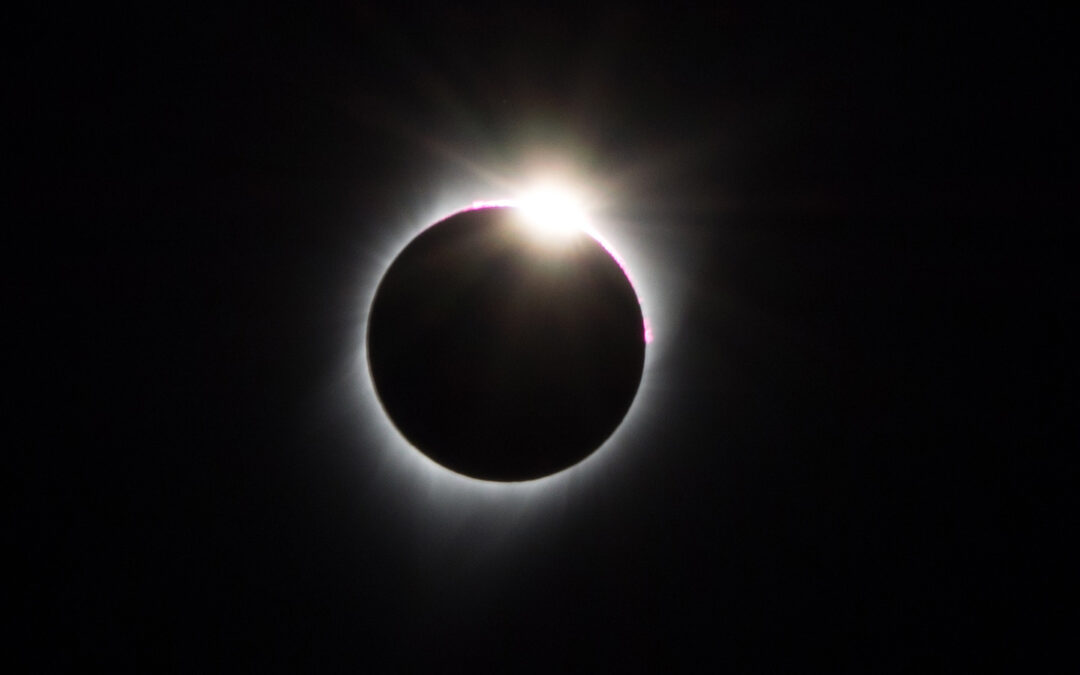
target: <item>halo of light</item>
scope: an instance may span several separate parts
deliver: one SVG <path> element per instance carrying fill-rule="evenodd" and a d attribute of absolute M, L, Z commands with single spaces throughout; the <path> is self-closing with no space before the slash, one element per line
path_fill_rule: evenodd
<path fill-rule="evenodd" d="M 485 193 L 498 192 L 487 185 L 474 186 L 472 196 L 465 190 L 451 190 L 436 197 L 426 207 L 402 219 L 401 225 L 380 231 L 378 241 L 372 241 L 374 255 L 362 269 L 357 298 L 359 313 L 351 378 L 355 408 L 360 411 L 361 434 L 373 441 L 379 484 L 387 490 L 403 491 L 429 507 L 427 512 L 450 518 L 480 510 L 498 509 L 501 521 L 517 522 L 526 514 L 551 514 L 554 505 L 564 503 L 568 495 L 590 487 L 605 473 L 621 449 L 640 437 L 663 411 L 658 410 L 657 364 L 670 344 L 666 327 L 673 325 L 677 305 L 651 279 L 672 276 L 670 265 L 651 263 L 645 254 L 647 244 L 634 238 L 645 234 L 643 228 L 598 217 L 589 199 L 546 183 L 539 189 L 508 191 L 493 199 L 477 199 Z M 399 252 L 424 230 L 459 211 L 495 206 L 533 207 L 538 218 L 553 218 L 572 209 L 571 221 L 601 244 L 621 266 L 637 295 L 644 316 L 645 362 L 638 391 L 621 423 L 598 449 L 576 464 L 553 475 L 523 482 L 496 482 L 464 476 L 442 466 L 408 443 L 389 419 L 377 398 L 368 367 L 366 341 L 369 312 L 378 284 Z"/>

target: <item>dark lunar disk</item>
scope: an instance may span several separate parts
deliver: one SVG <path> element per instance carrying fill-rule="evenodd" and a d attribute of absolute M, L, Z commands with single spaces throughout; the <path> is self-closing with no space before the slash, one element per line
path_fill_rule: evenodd
<path fill-rule="evenodd" d="M 596 450 L 620 424 L 636 394 L 643 368 L 645 348 L 642 313 L 635 292 L 620 266 L 596 240 L 582 232 L 551 240 L 538 236 L 515 207 L 492 207 L 456 213 L 421 233 L 397 256 L 379 285 L 370 311 L 367 339 L 369 366 L 380 401 L 395 426 L 412 444 L 436 462 L 456 472 L 481 479 L 509 481 L 536 479 L 572 466 Z"/>

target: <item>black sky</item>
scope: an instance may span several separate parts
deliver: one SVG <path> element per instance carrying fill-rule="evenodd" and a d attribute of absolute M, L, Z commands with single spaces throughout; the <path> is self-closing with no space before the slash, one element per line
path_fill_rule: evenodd
<path fill-rule="evenodd" d="M 15 436 L 13 535 L 16 636 L 32 672 L 69 668 L 403 672 L 888 672 L 981 670 L 997 662 L 1029 665 L 1056 645 L 1070 608 L 1056 597 L 1076 466 L 1060 426 L 1077 405 L 1072 360 L 1064 355 L 1072 273 L 1065 264 L 1066 198 L 1076 183 L 1062 17 L 1023 7 L 994 17 L 951 10 L 841 13 L 808 7 L 743 6 L 534 9 L 245 7 L 228 5 L 49 15 L 19 26 L 13 67 L 17 188 L 28 206 L 12 230 L 29 234 L 12 292 L 33 318 L 16 328 L 14 411 L 33 431 Z M 477 169 L 502 175 L 537 147 L 570 160 L 620 197 L 611 209 L 668 271 L 663 289 L 677 307 L 653 379 L 653 413 L 601 477 L 537 504 L 449 503 L 387 469 L 351 386 L 364 280 L 437 195 L 478 181 Z"/>

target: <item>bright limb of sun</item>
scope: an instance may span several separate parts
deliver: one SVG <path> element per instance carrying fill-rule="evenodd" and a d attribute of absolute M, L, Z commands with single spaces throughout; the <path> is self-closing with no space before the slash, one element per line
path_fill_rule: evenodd
<path fill-rule="evenodd" d="M 581 199 L 568 189 L 552 185 L 543 185 L 528 191 L 521 197 L 515 200 L 525 220 L 543 240 L 563 240 L 588 228 L 588 220 L 585 208 Z"/>

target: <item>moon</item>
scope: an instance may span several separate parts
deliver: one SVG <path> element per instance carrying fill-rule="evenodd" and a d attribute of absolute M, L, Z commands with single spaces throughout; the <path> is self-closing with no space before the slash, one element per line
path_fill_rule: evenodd
<path fill-rule="evenodd" d="M 473 478 L 503 482 L 529 481 L 563 471 L 592 454 L 620 425 L 636 395 L 644 367 L 646 343 L 643 315 L 637 295 L 619 261 L 564 210 L 512 206 L 483 206 L 455 213 L 420 233 L 394 259 L 378 285 L 368 314 L 367 361 L 375 392 L 390 421 L 411 445 L 448 470 Z"/>

